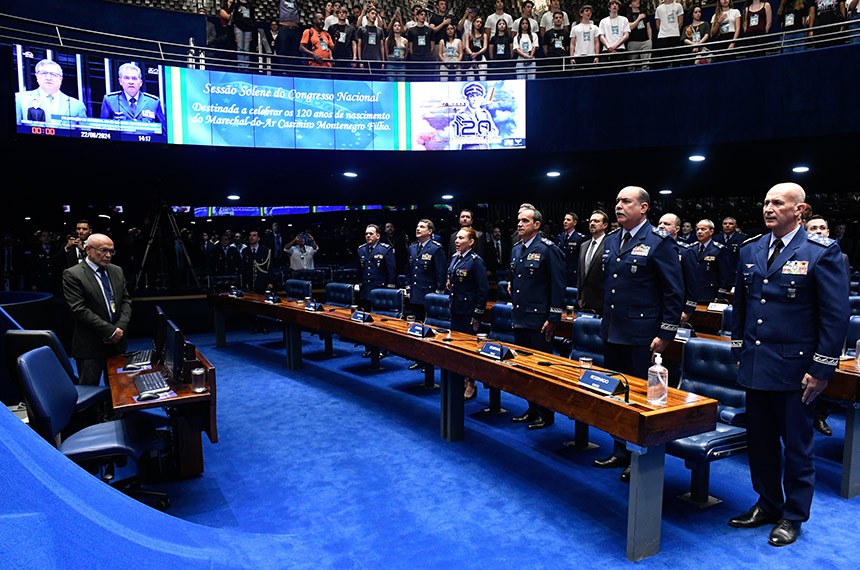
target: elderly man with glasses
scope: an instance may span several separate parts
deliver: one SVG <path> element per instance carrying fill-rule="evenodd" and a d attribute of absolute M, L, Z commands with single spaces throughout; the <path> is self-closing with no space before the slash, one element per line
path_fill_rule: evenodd
<path fill-rule="evenodd" d="M 62 121 L 66 117 L 76 118 L 81 117 L 87 117 L 85 106 L 80 100 L 65 94 L 60 91 L 63 79 L 63 71 L 58 63 L 44 58 L 35 65 L 35 72 L 38 88 L 28 91 L 16 93 L 16 107 L 17 123 L 30 122 L 53 122 Z"/>

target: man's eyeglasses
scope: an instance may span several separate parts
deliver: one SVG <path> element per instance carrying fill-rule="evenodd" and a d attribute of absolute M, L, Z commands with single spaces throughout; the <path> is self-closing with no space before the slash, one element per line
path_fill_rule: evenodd
<path fill-rule="evenodd" d="M 96 248 L 96 252 L 97 251 L 103 255 L 109 254 L 113 255 L 117 252 L 114 248 L 110 248 L 103 247 L 99 248 Z"/>
<path fill-rule="evenodd" d="M 46 76 L 58 79 L 62 77 L 62 73 L 53 72 L 47 71 L 40 71 L 36 73 L 36 74 L 40 76 Z"/>

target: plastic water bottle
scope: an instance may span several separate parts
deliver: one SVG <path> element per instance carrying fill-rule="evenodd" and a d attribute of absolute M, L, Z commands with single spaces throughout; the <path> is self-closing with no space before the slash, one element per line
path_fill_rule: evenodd
<path fill-rule="evenodd" d="M 655 363 L 648 369 L 647 388 L 647 400 L 650 405 L 665 405 L 667 401 L 668 381 L 668 370 L 662 366 L 662 357 L 660 353 L 655 353 Z"/>

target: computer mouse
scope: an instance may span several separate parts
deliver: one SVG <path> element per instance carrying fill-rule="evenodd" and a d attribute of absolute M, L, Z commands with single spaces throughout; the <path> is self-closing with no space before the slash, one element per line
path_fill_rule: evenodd
<path fill-rule="evenodd" d="M 143 392 L 145 393 L 139 395 L 138 400 L 139 401 L 146 401 L 157 400 L 159 397 L 159 395 L 155 393 L 149 392 Z"/>

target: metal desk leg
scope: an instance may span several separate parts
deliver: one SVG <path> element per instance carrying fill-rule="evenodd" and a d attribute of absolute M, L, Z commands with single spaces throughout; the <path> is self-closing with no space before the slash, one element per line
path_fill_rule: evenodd
<path fill-rule="evenodd" d="M 424 381 L 421 386 L 426 389 L 434 389 L 438 387 L 435 383 L 435 367 L 432 365 L 423 362 L 424 366 Z"/>
<path fill-rule="evenodd" d="M 858 410 L 860 404 L 855 403 L 850 405 L 846 410 L 845 434 L 841 483 L 840 488 L 840 496 L 850 499 L 860 494 L 860 422 L 858 422 Z"/>
<path fill-rule="evenodd" d="M 225 315 L 223 310 L 219 308 L 213 308 L 215 336 L 216 347 L 224 347 L 226 344 L 226 332 Z"/>
<path fill-rule="evenodd" d="M 284 326 L 284 338 L 286 350 L 287 361 L 287 365 L 290 370 L 297 370 L 302 368 L 301 326 L 285 323 Z"/>
<path fill-rule="evenodd" d="M 660 540 L 664 479 L 665 444 L 644 448 L 628 443 L 627 448 L 633 452 L 631 459 L 631 474 L 629 495 L 626 556 L 631 561 L 637 561 L 656 554 L 660 548 Z"/>
<path fill-rule="evenodd" d="M 464 378 L 459 375 L 452 374 L 441 368 L 440 374 L 441 430 L 441 436 L 450 442 L 461 441 L 463 437 L 464 427 L 464 402 L 463 398 L 464 388 Z"/>
<path fill-rule="evenodd" d="M 498 415 L 507 413 L 507 410 L 501 407 L 501 390 L 491 387 L 489 390 L 489 407 L 483 409 L 482 413 Z"/>
<path fill-rule="evenodd" d="M 578 451 L 585 451 L 598 448 L 599 446 L 589 441 L 589 425 L 581 421 L 575 420 L 574 435 L 574 440 L 565 442 L 562 444 L 566 447 L 571 447 Z"/>

